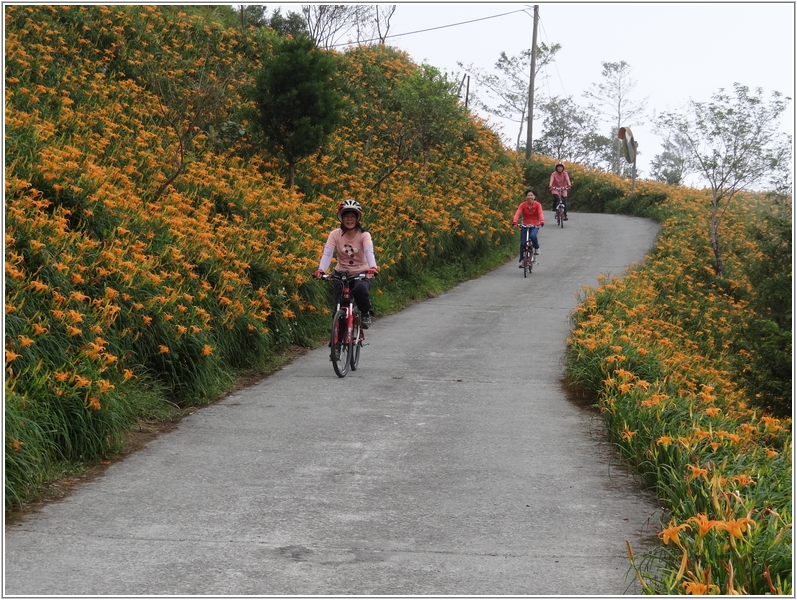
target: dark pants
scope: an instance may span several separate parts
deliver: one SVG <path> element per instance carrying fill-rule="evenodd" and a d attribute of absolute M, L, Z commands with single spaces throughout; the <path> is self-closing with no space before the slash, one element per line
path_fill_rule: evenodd
<path fill-rule="evenodd" d="M 539 227 L 521 227 L 520 244 L 520 260 L 522 258 L 526 245 L 528 239 L 531 239 L 533 248 L 535 249 L 539 249 L 539 245 L 537 237 L 537 234 L 539 230 Z"/>
<path fill-rule="evenodd" d="M 352 284 L 351 292 L 357 306 L 362 314 L 370 314 L 371 309 L 370 290 L 372 279 L 364 279 Z M 343 283 L 337 279 L 333 279 L 333 311 L 340 300 L 343 289 Z"/>

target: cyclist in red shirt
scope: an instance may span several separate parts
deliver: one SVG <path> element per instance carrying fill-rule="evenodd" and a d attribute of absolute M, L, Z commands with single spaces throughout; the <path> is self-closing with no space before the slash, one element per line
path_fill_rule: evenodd
<path fill-rule="evenodd" d="M 571 188 L 571 182 L 568 174 L 565 170 L 564 164 L 560 160 L 555 167 L 555 171 L 550 175 L 549 188 L 553 195 L 553 211 L 555 212 L 560 199 L 560 195 L 565 208 L 565 220 L 567 220 L 567 208 L 566 204 L 567 190 Z M 555 188 L 563 188 L 561 190 Z"/>
<path fill-rule="evenodd" d="M 527 227 L 521 227 L 519 268 L 522 268 L 522 259 L 525 246 L 528 239 L 530 236 L 535 255 L 539 255 L 539 245 L 537 237 L 538 228 L 544 226 L 544 218 L 542 206 L 537 199 L 537 193 L 528 188 L 525 193 L 525 200 L 518 207 L 513 217 L 512 227 L 517 227 L 519 221 Z"/>

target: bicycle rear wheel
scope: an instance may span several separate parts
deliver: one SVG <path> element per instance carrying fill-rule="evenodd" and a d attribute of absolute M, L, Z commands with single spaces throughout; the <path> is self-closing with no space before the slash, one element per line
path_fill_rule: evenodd
<path fill-rule="evenodd" d="M 355 315 L 352 333 L 352 347 L 350 359 L 350 366 L 352 371 L 356 370 L 358 366 L 361 348 L 362 346 L 362 336 L 360 316 L 358 312 Z"/>
<path fill-rule="evenodd" d="M 346 340 L 347 322 L 348 318 L 346 310 L 341 309 L 336 312 L 333 319 L 330 337 L 330 358 L 332 362 L 335 373 L 341 378 L 346 376 L 349 370 L 352 351 L 352 344 L 351 340 Z"/>

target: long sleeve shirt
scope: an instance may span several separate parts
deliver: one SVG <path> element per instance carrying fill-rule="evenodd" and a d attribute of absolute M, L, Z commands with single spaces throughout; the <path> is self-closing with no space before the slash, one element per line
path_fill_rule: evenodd
<path fill-rule="evenodd" d="M 532 225 L 539 226 L 544 224 L 544 212 L 540 203 L 535 199 L 530 206 L 526 200 L 519 205 L 513 218 L 513 226 L 517 225 L 522 216 L 522 225 Z"/>
<path fill-rule="evenodd" d="M 568 174 L 565 170 L 561 173 L 554 171 L 551 175 L 549 185 L 549 189 L 556 188 L 566 188 L 562 190 L 554 190 L 554 193 L 560 194 L 563 198 L 567 196 L 567 188 L 571 187 L 571 183 Z"/>
<path fill-rule="evenodd" d="M 374 248 L 370 233 L 366 231 L 358 231 L 352 240 L 348 240 L 341 229 L 335 229 L 329 235 L 323 251 L 319 266 L 320 270 L 325 271 L 329 268 L 334 253 L 337 259 L 335 270 L 340 272 L 347 271 L 353 274 L 360 273 L 377 267 L 374 252 Z"/>

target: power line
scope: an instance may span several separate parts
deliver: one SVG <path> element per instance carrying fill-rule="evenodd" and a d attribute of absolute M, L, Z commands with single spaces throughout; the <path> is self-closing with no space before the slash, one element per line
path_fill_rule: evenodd
<path fill-rule="evenodd" d="M 555 59 L 551 61 L 559 79 L 564 94 L 567 95 L 564 84 Z M 541 27 L 543 31 L 546 40 L 551 46 L 551 42 L 547 35 L 547 31 L 545 29 L 544 24 L 542 24 L 542 19 L 540 19 L 541 23 Z M 550 83 L 551 82 L 547 81 L 548 89 L 548 94 L 550 98 L 551 96 L 550 87 Z M 547 63 L 545 66 L 546 72 L 549 65 Z"/>
<path fill-rule="evenodd" d="M 405 36 L 448 28 L 473 23 L 481 21 L 500 17 L 521 12 L 527 12 L 524 10 L 516 10 L 509 12 L 456 23 L 429 28 L 405 33 L 395 34 L 384 36 L 385 39 Z M 359 43 L 366 43 L 376 41 L 380 41 L 384 38 L 374 38 L 360 41 Z M 352 45 L 350 41 L 345 43 L 335 44 L 330 47 L 333 47 Z"/>

